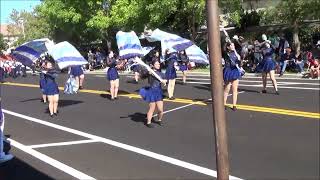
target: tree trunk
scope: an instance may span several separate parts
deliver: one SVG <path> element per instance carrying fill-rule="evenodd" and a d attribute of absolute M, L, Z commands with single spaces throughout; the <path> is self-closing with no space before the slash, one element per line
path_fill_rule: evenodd
<path fill-rule="evenodd" d="M 296 20 L 293 25 L 293 39 L 294 47 L 296 51 L 297 56 L 299 53 L 300 55 L 300 45 L 299 34 L 299 30 L 298 23 Z"/>
<path fill-rule="evenodd" d="M 191 32 L 191 41 L 195 42 L 195 40 L 197 36 L 197 30 L 195 21 L 195 17 L 193 16 L 195 16 L 194 12 L 192 18 L 191 16 L 189 23 L 190 21 L 190 27 L 189 25 Z"/>

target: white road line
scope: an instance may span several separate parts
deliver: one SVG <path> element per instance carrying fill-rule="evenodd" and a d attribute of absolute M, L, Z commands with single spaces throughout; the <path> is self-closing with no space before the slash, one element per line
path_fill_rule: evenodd
<path fill-rule="evenodd" d="M 294 85 L 300 85 L 298 84 L 305 85 L 312 85 L 319 86 L 320 84 L 320 83 L 311 83 L 297 82 L 291 82 L 281 81 L 277 81 L 278 84 Z M 250 82 L 255 83 L 259 83 L 263 82 L 261 80 L 259 81 L 243 80 L 240 80 L 240 82 Z M 270 80 L 269 81 L 270 83 Z"/>
<path fill-rule="evenodd" d="M 320 88 L 315 88 L 299 87 L 286 87 L 279 85 L 278 84 L 278 89 L 292 89 L 307 90 L 315 90 L 319 91 L 320 89 Z M 262 87 L 262 84 L 253 85 L 247 84 L 239 84 L 239 86 L 248 87 Z M 198 82 L 187 82 L 187 84 L 192 84 L 207 85 L 211 84 L 212 83 Z M 274 87 L 272 86 L 266 86 L 269 87 Z"/>
<path fill-rule="evenodd" d="M 33 149 L 18 142 L 14 140 L 9 138 L 8 140 L 10 140 L 12 146 L 13 146 L 25 152 L 50 165 L 78 179 L 85 180 L 92 180 L 96 179 L 75 169 L 52 158 Z"/>
<path fill-rule="evenodd" d="M 308 83 L 294 82 L 289 82 L 277 81 L 278 84 L 295 85 L 310 85 L 319 86 L 320 84 L 320 83 Z"/>
<path fill-rule="evenodd" d="M 289 74 L 285 75 L 285 77 L 278 77 L 279 74 L 276 74 L 276 78 L 279 79 L 295 79 L 300 78 L 304 80 L 318 80 L 316 79 L 310 79 L 302 78 L 302 76 L 298 77 L 296 77 L 300 75 L 292 74 L 293 75 Z M 189 73 L 188 72 L 187 77 L 210 77 L 210 74 L 208 73 Z M 262 75 L 260 74 L 247 74 L 242 78 L 253 78 L 251 79 L 261 78 Z M 133 76 L 135 75 L 131 72 L 126 72 L 124 73 L 120 72 L 119 75 L 124 76 Z M 94 73 L 86 73 L 84 74 L 92 75 L 105 75 L 106 72 L 98 72 Z M 178 70 L 177 74 L 178 76 L 182 76 L 182 72 L 181 74 Z M 290 77 L 291 75 L 293 77 Z M 101 76 L 96 76 L 99 77 Z M 104 77 L 106 76 L 102 76 Z M 287 77 L 288 75 L 289 77 Z"/>
<path fill-rule="evenodd" d="M 315 90 L 319 91 L 320 89 L 320 88 L 315 88 L 299 87 L 286 87 L 279 85 L 278 84 L 278 89 L 292 89 L 307 90 Z M 254 85 L 239 84 L 239 86 L 250 87 L 262 87 L 262 84 Z M 267 87 L 274 87 L 271 85 L 267 85 Z"/>
<path fill-rule="evenodd" d="M 173 158 L 163 155 L 146 150 L 136 147 L 108 139 L 87 133 L 70 128 L 59 125 L 41 120 L 36 118 L 31 117 L 3 109 L 3 113 L 9 114 L 13 116 L 19 117 L 23 119 L 38 123 L 44 125 L 61 130 L 74 134 L 85 137 L 89 139 L 97 140 L 110 145 L 117 147 L 149 157 L 162 161 L 181 167 L 194 171 L 210 176 L 215 177 L 217 177 L 217 172 L 213 170 L 193 164 Z M 241 179 L 234 176 L 230 176 L 229 175 L 230 179 L 241 180 Z"/>
<path fill-rule="evenodd" d="M 78 141 L 70 141 L 66 142 L 52 143 L 44 144 L 32 145 L 26 146 L 33 149 L 38 148 L 50 147 L 59 146 L 73 145 L 78 144 L 85 144 L 89 143 L 100 142 L 96 140 L 80 140 Z"/>
<path fill-rule="evenodd" d="M 184 108 L 194 105 L 195 104 L 188 104 L 186 105 L 172 109 L 164 112 L 165 115 L 167 113 L 170 112 Z M 239 94 L 243 93 L 246 91 L 241 91 L 239 92 L 237 93 Z M 233 95 L 231 94 L 227 95 L 229 96 Z M 153 116 L 153 117 L 157 116 L 157 114 Z M 213 99 L 209 99 L 207 100 L 211 100 Z"/>
<path fill-rule="evenodd" d="M 189 104 L 179 107 L 169 110 L 163 112 L 163 114 L 164 114 L 174 111 L 184 108 L 194 105 L 195 104 Z M 156 114 L 152 117 L 156 117 L 158 115 Z"/>
<path fill-rule="evenodd" d="M 314 83 L 308 82 L 310 83 L 300 82 L 292 82 L 280 81 L 277 83 L 281 82 L 282 83 L 293 84 L 297 84 L 312 85 L 320 85 L 319 81 L 317 84 L 316 82 Z M 205 81 L 209 81 L 212 79 L 197 78 L 187 78 L 187 83 L 188 81 L 188 80 L 192 80 Z M 253 82 L 251 83 L 257 82 L 261 82 L 261 79 L 260 81 L 254 80 L 247 80 L 241 79 L 240 82 Z M 182 78 L 177 78 L 177 80 L 182 80 Z M 281 78 L 280 80 L 282 80 Z"/>

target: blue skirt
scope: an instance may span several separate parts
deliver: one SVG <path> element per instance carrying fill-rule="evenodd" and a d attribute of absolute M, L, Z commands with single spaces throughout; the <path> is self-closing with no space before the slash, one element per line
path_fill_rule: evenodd
<path fill-rule="evenodd" d="M 183 71 L 181 72 L 188 70 L 188 69 L 187 65 L 180 65 L 180 68 L 179 66 L 180 71 Z"/>
<path fill-rule="evenodd" d="M 131 65 L 131 70 L 134 72 L 139 72 L 141 69 L 142 68 L 138 65 L 133 65 L 132 67 Z"/>
<path fill-rule="evenodd" d="M 71 75 L 76 76 L 74 77 L 79 76 L 85 73 L 83 71 L 81 67 L 82 66 L 74 66 L 76 67 L 72 67 L 71 70 Z"/>
<path fill-rule="evenodd" d="M 110 68 L 109 68 L 107 72 L 107 79 L 110 81 L 114 80 L 119 79 L 119 76 L 116 68 L 114 67 Z"/>
<path fill-rule="evenodd" d="M 40 79 L 39 82 L 40 89 L 44 89 L 44 88 L 46 84 L 46 80 L 44 79 Z"/>
<path fill-rule="evenodd" d="M 237 68 L 225 67 L 223 70 L 223 78 L 225 82 L 233 81 L 234 80 L 241 79 L 242 75 L 241 77 L 241 73 Z"/>
<path fill-rule="evenodd" d="M 39 84 L 40 88 L 42 93 L 45 94 L 45 89 L 46 83 L 45 79 L 40 79 Z"/>
<path fill-rule="evenodd" d="M 44 94 L 47 95 L 54 95 L 59 94 L 59 92 L 58 85 L 54 82 L 50 82 L 46 83 L 44 90 Z"/>
<path fill-rule="evenodd" d="M 265 60 L 259 63 L 259 64 L 256 69 L 257 69 L 257 72 L 263 72 L 268 73 L 272 70 L 274 70 L 276 66 L 276 64 L 272 59 L 269 59 Z"/>
<path fill-rule="evenodd" d="M 166 79 L 169 80 L 171 80 L 177 78 L 177 76 L 175 68 L 167 68 L 166 71 L 165 76 L 166 74 Z"/>
<path fill-rule="evenodd" d="M 162 101 L 163 99 L 163 93 L 161 87 L 144 87 L 139 90 L 139 93 L 143 99 L 144 100 L 147 102 L 155 102 Z"/>

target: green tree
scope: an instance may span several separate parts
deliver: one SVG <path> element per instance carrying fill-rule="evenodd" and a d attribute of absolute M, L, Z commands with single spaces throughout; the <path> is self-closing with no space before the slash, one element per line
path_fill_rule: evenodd
<path fill-rule="evenodd" d="M 5 42 L 3 34 L 0 33 L 0 52 L 1 54 L 1 50 L 5 50 L 6 48 L 6 42 Z"/>
<path fill-rule="evenodd" d="M 36 14 L 47 26 L 48 33 L 58 42 L 63 40 L 67 40 L 76 45 L 89 43 L 96 41 L 105 41 L 109 44 L 115 40 L 115 34 L 118 30 L 127 31 L 133 30 L 139 34 L 145 30 L 159 28 L 168 31 L 174 32 L 192 40 L 196 41 L 198 36 L 198 32 L 205 23 L 206 18 L 205 7 L 205 0 L 116 0 L 44 0 L 42 4 L 35 10 Z M 222 13 L 227 13 L 235 24 L 241 23 L 241 14 L 243 11 L 241 4 L 241 0 L 221 0 Z"/>
<path fill-rule="evenodd" d="M 293 36 L 293 40 L 294 46 L 298 54 L 300 51 L 300 45 L 299 32 L 301 27 L 302 27 L 304 21 L 309 20 L 320 20 L 320 13 L 319 8 L 318 10 L 320 4 L 319 0 L 307 0 L 309 1 L 301 0 L 282 0 L 276 7 L 268 9 L 269 11 L 264 14 L 267 24 L 268 23 L 280 23 L 287 24 L 292 28 Z"/>
<path fill-rule="evenodd" d="M 219 6 L 222 14 L 226 14 L 231 24 L 233 24 L 238 27 L 241 27 L 241 20 L 244 15 L 245 15 L 244 10 L 242 6 L 242 1 L 244 0 L 220 0 L 219 2 Z"/>
<path fill-rule="evenodd" d="M 58 42 L 63 41 L 68 41 L 72 43 L 77 46 L 84 44 L 89 44 L 94 41 L 101 41 L 108 38 L 107 31 L 108 26 L 109 28 L 110 21 L 106 11 L 103 6 L 103 4 L 108 1 L 96 0 L 67 0 L 69 1 L 61 0 L 45 0 L 37 9 L 37 13 L 42 17 L 49 27 L 50 34 L 52 34 L 53 39 Z M 112 3 L 109 0 L 108 3 Z"/>
<path fill-rule="evenodd" d="M 19 35 L 19 36 L 18 40 L 14 44 L 19 45 L 27 41 L 33 40 L 36 39 L 48 37 L 50 38 L 49 33 L 49 28 L 47 24 L 43 21 L 43 19 L 36 14 L 35 11 L 31 12 L 22 11 L 20 12 L 14 9 L 10 15 L 10 22 L 8 29 L 9 33 L 13 35 Z"/>

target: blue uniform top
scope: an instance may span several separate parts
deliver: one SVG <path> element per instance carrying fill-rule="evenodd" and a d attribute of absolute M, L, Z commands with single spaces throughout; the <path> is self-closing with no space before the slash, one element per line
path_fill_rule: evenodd
<path fill-rule="evenodd" d="M 180 54 L 180 62 L 182 65 L 186 65 L 189 61 L 189 59 L 187 55 L 185 54 Z"/>
<path fill-rule="evenodd" d="M 82 70 L 82 66 L 81 65 L 77 65 L 75 66 L 71 66 L 71 72 L 75 71 L 79 71 Z"/>
<path fill-rule="evenodd" d="M 174 63 L 177 62 L 178 58 L 178 57 L 177 53 L 171 53 L 167 59 L 166 60 L 167 65 L 167 69 L 174 69 Z"/>
<path fill-rule="evenodd" d="M 108 58 L 107 63 L 110 68 L 112 68 L 116 67 L 117 63 L 116 64 L 116 59 L 114 58 Z"/>
<path fill-rule="evenodd" d="M 48 70 L 47 73 L 44 74 L 45 79 L 47 83 L 55 83 L 55 79 L 58 75 L 56 70 L 52 69 L 50 70 Z"/>
<path fill-rule="evenodd" d="M 263 50 L 263 60 L 272 60 L 273 59 L 274 49 L 272 48 L 267 48 Z"/>
<path fill-rule="evenodd" d="M 40 76 L 39 74 L 40 80 L 45 78 L 45 74 L 42 72 L 40 72 Z"/>
<path fill-rule="evenodd" d="M 150 74 L 149 77 L 148 81 L 150 85 L 151 88 L 161 88 L 161 83 L 157 78 Z M 156 74 L 160 76 L 160 77 L 164 79 L 165 77 L 165 75 L 160 71 L 155 71 Z"/>
<path fill-rule="evenodd" d="M 240 62 L 240 61 L 237 56 L 235 52 L 234 51 L 232 52 L 227 52 L 224 57 L 225 61 L 225 67 L 228 67 L 233 69 L 238 67 L 235 66 L 238 64 L 239 66 Z"/>

